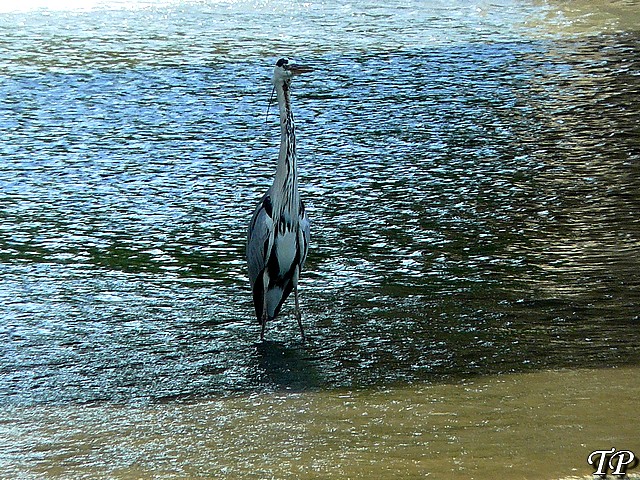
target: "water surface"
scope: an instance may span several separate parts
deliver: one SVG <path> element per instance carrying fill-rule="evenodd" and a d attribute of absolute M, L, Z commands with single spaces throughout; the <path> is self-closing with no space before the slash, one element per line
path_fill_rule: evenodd
<path fill-rule="evenodd" d="M 187 401 L 204 409 L 228 395 L 312 403 L 311 391 L 332 398 L 348 388 L 365 395 L 417 395 L 413 390 L 496 374 L 638 366 L 640 357 L 636 336 L 640 320 L 640 59 L 639 14 L 634 2 L 368 2 L 175 2 L 77 2 L 73 5 L 20 2 L 0 9 L 0 155 L 0 402 L 28 424 L 38 425 L 27 409 L 122 405 L 171 411 Z M 310 342 L 300 343 L 290 305 L 268 329 L 266 344 L 258 345 L 244 261 L 245 229 L 254 206 L 273 178 L 279 131 L 275 114 L 264 122 L 273 62 L 282 55 L 312 64 L 316 70 L 295 82 L 293 96 L 298 132 L 301 189 L 312 221 L 312 246 L 301 284 L 301 301 Z M 67 472 L 56 459 L 45 455 L 54 474 Z M 375 440 L 369 436 L 359 446 L 374 453 Z M 32 465 L 32 454 L 9 459 Z M 91 421 L 80 414 L 73 429 Z"/>
<path fill-rule="evenodd" d="M 368 479 L 425 478 L 508 479 L 594 478 L 586 460 L 590 452 L 602 448 L 603 442 L 636 451 L 640 446 L 634 421 L 620 421 L 620 412 L 635 412 L 639 393 L 637 367 L 611 370 L 569 370 L 483 377 L 452 384 L 418 385 L 370 390 L 329 390 L 291 394 L 256 394 L 184 404 L 173 402 L 134 407 L 121 405 L 10 407 L 0 415 L 0 431 L 10 446 L 0 458 L 8 463 L 3 472 L 6 478 L 103 478 L 119 479 L 138 478 L 357 478 Z"/>

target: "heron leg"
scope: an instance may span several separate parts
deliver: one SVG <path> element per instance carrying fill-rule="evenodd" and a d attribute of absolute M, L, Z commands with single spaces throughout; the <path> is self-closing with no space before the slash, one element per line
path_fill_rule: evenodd
<path fill-rule="evenodd" d="M 261 324 L 260 341 L 263 342 L 264 340 L 264 336 L 266 328 L 268 317 L 266 301 L 266 296 L 265 294 L 265 299 L 263 307 L 263 313 L 261 319 Z"/>
<path fill-rule="evenodd" d="M 261 320 L 261 324 L 260 341 L 264 343 L 264 336 L 267 322 L 268 318 L 267 301 L 267 297 L 266 293 L 267 291 L 267 287 L 269 284 L 269 278 L 267 269 L 265 268 L 263 275 L 263 284 L 264 288 L 263 293 L 263 306 Z"/>
<path fill-rule="evenodd" d="M 260 341 L 263 342 L 264 340 L 265 329 L 267 321 L 268 316 L 267 318 L 266 309 L 262 316 L 261 323 Z"/>
<path fill-rule="evenodd" d="M 297 285 L 294 289 L 295 309 L 295 313 L 298 324 L 303 342 L 306 340 L 306 339 L 302 323 L 300 307 L 299 308 L 299 303 L 297 289 Z"/>

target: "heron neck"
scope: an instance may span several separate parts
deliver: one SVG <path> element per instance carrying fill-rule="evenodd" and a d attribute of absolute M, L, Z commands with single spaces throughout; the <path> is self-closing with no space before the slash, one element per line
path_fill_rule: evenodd
<path fill-rule="evenodd" d="M 297 175 L 296 143 L 295 134 L 295 125 L 290 101 L 289 86 L 285 81 L 283 83 L 276 85 L 276 89 L 280 115 L 281 138 L 278 162 L 273 187 L 281 195 L 273 195 L 277 200 L 274 204 L 274 208 L 281 214 L 289 214 L 290 217 L 294 217 L 299 207 L 299 199 Z"/>

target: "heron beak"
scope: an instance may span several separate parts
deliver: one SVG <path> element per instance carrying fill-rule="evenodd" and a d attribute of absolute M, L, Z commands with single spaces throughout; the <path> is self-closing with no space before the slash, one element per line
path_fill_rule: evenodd
<path fill-rule="evenodd" d="M 303 65 L 293 64 L 289 66 L 288 70 L 289 69 L 293 75 L 298 75 L 303 73 L 307 73 L 313 71 L 311 67 Z"/>

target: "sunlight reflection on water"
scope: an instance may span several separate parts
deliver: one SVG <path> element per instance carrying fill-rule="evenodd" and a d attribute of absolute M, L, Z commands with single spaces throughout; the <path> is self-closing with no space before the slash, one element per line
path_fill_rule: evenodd
<path fill-rule="evenodd" d="M 374 390 L 339 390 L 288 394 L 236 396 L 188 403 L 172 402 L 133 407 L 114 404 L 23 407 L 11 406 L 0 413 L 0 433 L 13 449 L 0 454 L 3 473 L 28 478 L 64 478 L 95 477 L 96 472 L 113 479 L 153 476 L 164 478 L 318 478 L 379 478 L 383 479 L 461 476 L 480 479 L 513 478 L 591 478 L 586 458 L 589 452 L 601 448 L 602 438 L 611 438 L 635 451 L 639 447 L 633 422 L 625 422 L 619 412 L 634 412 L 639 391 L 636 369 L 559 371 L 483 377 L 452 384 L 407 386 Z M 7 429 L 6 419 L 11 419 L 12 427 Z M 609 402 L 613 393 L 617 401 Z"/>
<path fill-rule="evenodd" d="M 577 1 L 568 3 L 412 1 L 327 3 L 275 1 L 67 2 L 25 1 L 0 5 L 0 131 L 0 404 L 0 478 L 76 478 L 100 471 L 111 478 L 194 478 L 233 474 L 240 478 L 339 476 L 397 478 L 399 474 L 475 477 L 589 475 L 584 458 L 590 450 L 615 446 L 640 451 L 630 412 L 636 412 L 638 349 L 640 230 L 640 66 L 637 7 L 628 2 Z M 275 114 L 265 121 L 271 63 L 282 54 L 312 62 L 316 70 L 294 84 L 302 193 L 312 221 L 312 246 L 301 284 L 301 301 L 310 341 L 302 345 L 289 308 L 269 327 L 267 343 L 258 344 L 244 262 L 245 231 L 253 205 L 271 182 L 278 143 Z"/>
<path fill-rule="evenodd" d="M 640 354 L 632 339 L 638 318 L 639 201 L 638 196 L 638 37 L 632 33 L 598 37 L 547 39 L 527 21 L 546 16 L 546 8 L 525 6 L 493 15 L 464 16 L 475 10 L 434 3 L 429 11 L 438 21 L 432 26 L 426 14 L 400 34 L 391 26 L 416 13 L 410 9 L 369 11 L 360 3 L 330 7 L 272 4 L 314 27 L 307 41 L 292 49 L 315 63 L 316 71 L 295 83 L 294 97 L 299 133 L 301 187 L 311 215 L 313 247 L 302 283 L 303 304 L 313 341 L 298 346 L 287 314 L 271 328 L 274 339 L 294 342 L 294 350 L 319 372 L 308 387 L 362 386 L 561 366 L 634 363 Z M 225 30 L 209 28 L 222 7 L 215 3 L 174 2 L 172 7 L 2 14 L 7 47 L 0 61 L 3 133 L 1 179 L 2 332 L 7 338 L 0 391 L 18 402 L 111 399 L 122 401 L 289 387 L 252 373 L 258 358 L 244 263 L 244 238 L 248 212 L 272 179 L 277 142 L 274 115 L 265 123 L 270 71 L 264 52 L 282 50 L 282 45 L 233 27 L 239 19 L 225 15 Z M 245 18 L 264 16 L 264 6 L 235 2 L 224 5 Z M 439 40 L 406 43 L 406 38 L 426 26 Z M 247 49 L 229 61 L 228 34 Z M 165 15 L 170 31 L 161 34 L 149 19 Z M 441 22 L 457 24 L 444 44 Z M 501 28 L 512 23 L 530 36 L 520 37 Z M 329 21 L 336 23 L 321 42 L 321 29 Z M 350 11 L 341 21 L 330 8 Z M 67 15 L 74 15 L 75 29 L 67 29 Z M 337 34 L 336 52 L 327 46 Z M 291 389 L 306 388 L 294 380 Z"/>

